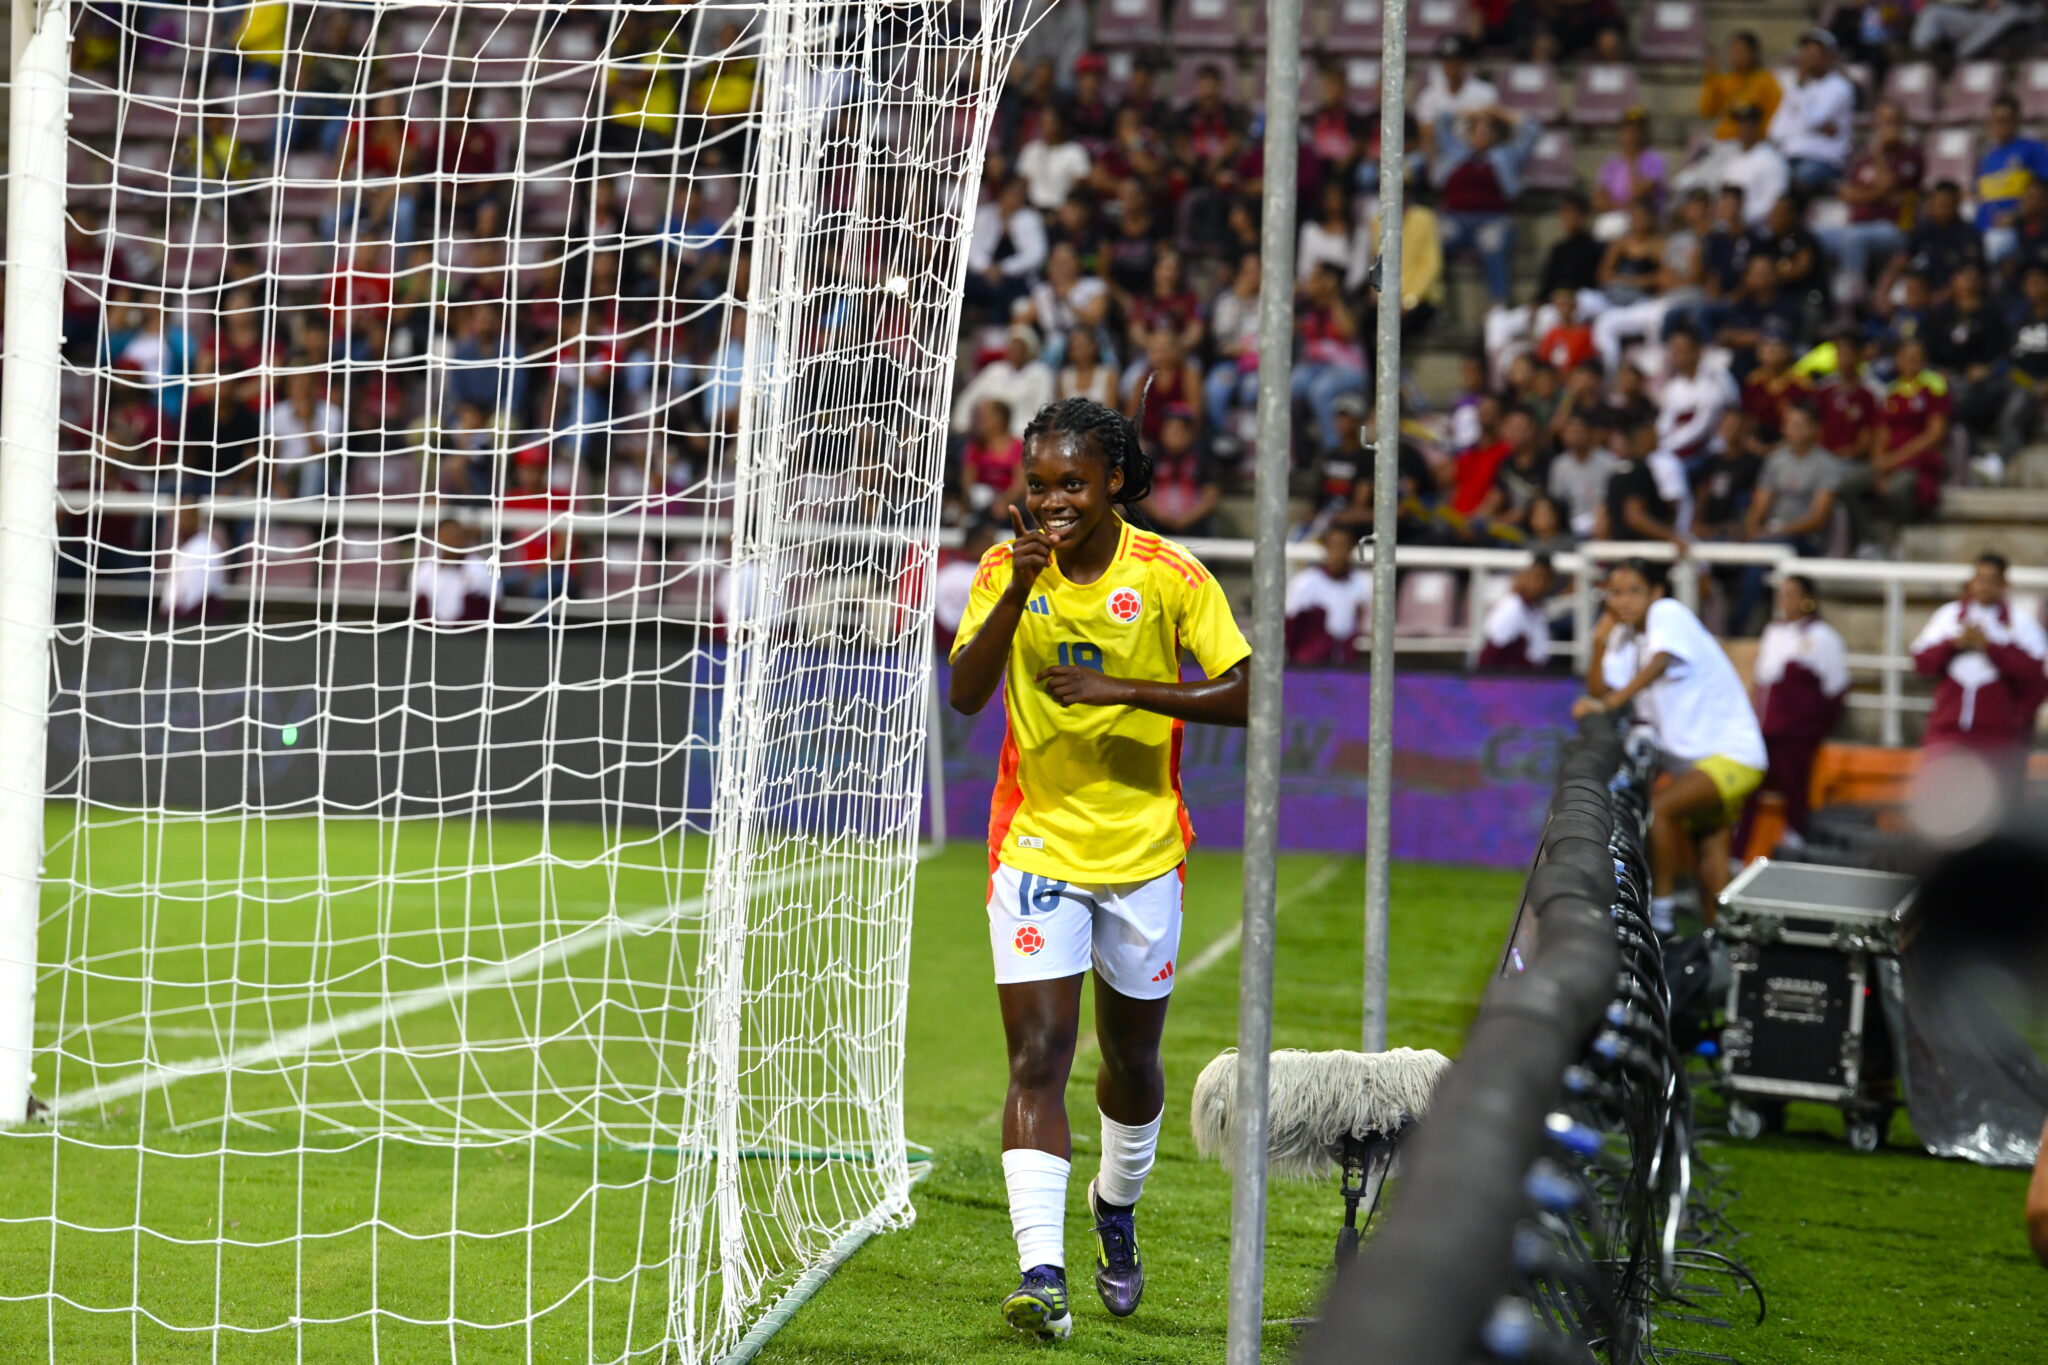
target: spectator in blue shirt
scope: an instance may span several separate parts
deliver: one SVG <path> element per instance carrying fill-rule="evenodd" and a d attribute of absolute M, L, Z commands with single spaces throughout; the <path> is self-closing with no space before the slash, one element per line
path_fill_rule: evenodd
<path fill-rule="evenodd" d="M 1977 166 L 1977 226 L 1984 232 L 1986 253 L 1994 266 L 2013 253 L 2017 243 L 2014 226 L 2027 185 L 2048 179 L 2048 143 L 2020 135 L 2018 102 L 2011 96 L 2002 95 L 1994 101 L 1987 123 L 1987 148 Z"/>
<path fill-rule="evenodd" d="M 1538 120 L 1496 108 L 1462 113 L 1444 113 L 1437 122 L 1431 178 L 1438 190 L 1446 254 L 1470 252 L 1480 257 L 1493 305 L 1503 307 L 1509 304 L 1513 239 L 1512 207 L 1520 192 L 1523 169 L 1543 129 Z"/>

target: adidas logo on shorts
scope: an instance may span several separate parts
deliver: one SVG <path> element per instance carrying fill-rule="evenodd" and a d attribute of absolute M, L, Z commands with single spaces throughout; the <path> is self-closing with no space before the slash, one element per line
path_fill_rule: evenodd
<path fill-rule="evenodd" d="M 1150 980 L 1154 983 L 1170 980 L 1174 973 L 1174 967 L 1171 960 Z"/>

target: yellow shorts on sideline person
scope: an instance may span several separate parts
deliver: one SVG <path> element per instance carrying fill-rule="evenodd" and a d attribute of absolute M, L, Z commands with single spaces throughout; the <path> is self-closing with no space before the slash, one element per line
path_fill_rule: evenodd
<path fill-rule="evenodd" d="M 1744 764 L 1723 755 L 1712 755 L 1694 762 L 1693 769 L 1706 775 L 1714 784 L 1722 799 L 1722 818 L 1711 822 L 1703 817 L 1696 818 L 1695 825 L 1705 831 L 1738 822 L 1748 798 L 1760 787 L 1765 775 L 1763 770 Z"/>

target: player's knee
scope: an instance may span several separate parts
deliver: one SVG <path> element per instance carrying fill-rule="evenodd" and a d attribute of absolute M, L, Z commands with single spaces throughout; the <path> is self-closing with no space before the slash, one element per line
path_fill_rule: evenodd
<path fill-rule="evenodd" d="M 1010 1048 L 1010 1075 L 1013 1084 L 1026 1090 L 1063 1089 L 1070 1071 L 1075 1045 L 1075 1035 L 1072 1030 L 1046 1029 L 1031 1032 L 1013 1041 Z"/>
<path fill-rule="evenodd" d="M 1116 1088 L 1128 1092 L 1149 1089 L 1163 1084 L 1163 1070 L 1156 1046 L 1133 1048 L 1106 1046 L 1103 1051 L 1101 1065 L 1106 1076 Z"/>

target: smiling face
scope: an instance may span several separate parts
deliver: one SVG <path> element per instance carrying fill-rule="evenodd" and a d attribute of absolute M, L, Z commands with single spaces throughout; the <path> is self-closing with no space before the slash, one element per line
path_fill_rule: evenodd
<path fill-rule="evenodd" d="M 1122 473 L 1112 472 L 1089 438 L 1062 433 L 1047 433 L 1034 437 L 1024 453 L 1025 504 L 1033 523 L 1064 545 L 1085 544 L 1113 519 L 1112 498 L 1122 485 Z"/>
<path fill-rule="evenodd" d="M 1642 627 L 1654 598 L 1653 588 L 1638 570 L 1628 567 L 1618 567 L 1610 572 L 1605 587 L 1606 606 L 1622 624 L 1638 630 Z"/>

